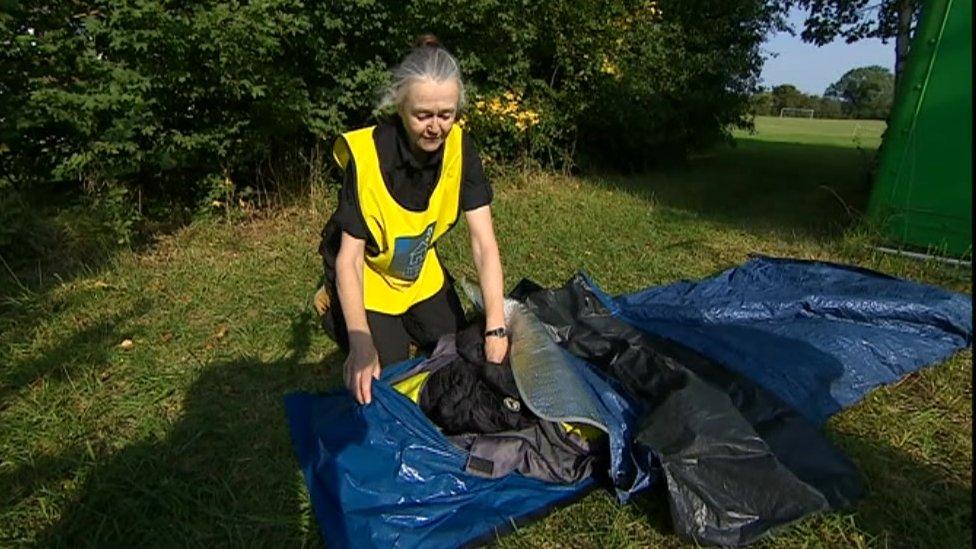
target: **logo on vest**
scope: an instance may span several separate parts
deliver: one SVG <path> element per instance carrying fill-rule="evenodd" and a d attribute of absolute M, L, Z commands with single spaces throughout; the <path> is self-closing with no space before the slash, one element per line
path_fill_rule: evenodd
<path fill-rule="evenodd" d="M 416 280 L 421 272 L 427 252 L 430 248 L 435 224 L 431 223 L 420 235 L 409 237 L 399 237 L 395 239 L 393 257 L 389 269 L 390 273 L 398 278 L 411 281 Z"/>

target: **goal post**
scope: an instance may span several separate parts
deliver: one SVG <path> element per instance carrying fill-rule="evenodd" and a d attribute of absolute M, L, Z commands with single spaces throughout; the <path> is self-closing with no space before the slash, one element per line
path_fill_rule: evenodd
<path fill-rule="evenodd" d="M 808 118 L 812 119 L 814 117 L 815 111 L 814 109 L 804 108 L 781 108 L 779 115 L 781 117 L 789 117 Z"/>

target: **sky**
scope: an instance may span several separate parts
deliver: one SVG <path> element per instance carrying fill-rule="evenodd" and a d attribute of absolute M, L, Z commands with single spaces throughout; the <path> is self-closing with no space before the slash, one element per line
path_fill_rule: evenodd
<path fill-rule="evenodd" d="M 879 39 L 865 39 L 848 45 L 842 38 L 822 47 L 803 42 L 799 35 L 805 16 L 804 12 L 793 9 L 788 19 L 797 32 L 796 36 L 778 32 L 763 45 L 763 51 L 767 59 L 761 74 L 762 84 L 768 88 L 783 84 L 792 84 L 805 93 L 822 95 L 827 87 L 838 80 L 848 70 L 862 66 L 879 65 L 893 71 L 895 54 L 893 40 L 883 45 Z"/>

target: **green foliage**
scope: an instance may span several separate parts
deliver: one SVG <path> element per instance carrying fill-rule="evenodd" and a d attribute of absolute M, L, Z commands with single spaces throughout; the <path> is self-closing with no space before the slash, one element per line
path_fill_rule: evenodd
<path fill-rule="evenodd" d="M 473 134 L 496 160 L 522 159 L 549 165 L 571 166 L 580 158 L 631 168 L 680 156 L 727 136 L 729 124 L 742 123 L 750 93 L 754 90 L 762 61 L 758 48 L 768 30 L 782 26 L 781 10 L 760 0 L 682 2 L 671 0 L 585 0 L 570 2 L 435 1 L 405 4 L 388 0 L 304 3 L 299 0 L 210 0 L 180 5 L 158 0 L 101 0 L 90 3 L 55 0 L 42 3 L 6 2 L 0 24 L 0 178 L 29 201 L 52 189 L 96 196 L 113 228 L 125 242 L 147 211 L 208 211 L 214 202 L 236 203 L 223 186 L 230 180 L 232 189 L 260 188 L 253 182 L 264 166 L 278 166 L 349 128 L 370 123 L 377 91 L 387 79 L 387 69 L 407 52 L 414 36 L 432 31 L 459 57 L 474 98 L 486 105 L 510 92 L 519 95 L 515 112 L 472 109 L 468 114 Z M 134 196 L 144 203 L 132 208 Z"/>
<path fill-rule="evenodd" d="M 811 97 L 802 92 L 794 86 L 789 84 L 783 84 L 773 88 L 771 92 L 774 112 L 778 112 L 781 108 L 810 108 L 813 101 Z"/>
<path fill-rule="evenodd" d="M 830 85 L 824 95 L 844 102 L 844 111 L 853 118 L 879 119 L 886 119 L 890 111 L 894 95 L 894 75 L 886 68 L 877 65 L 853 69 L 844 74 L 838 81 Z"/>
<path fill-rule="evenodd" d="M 206 193 L 211 174 L 256 163 L 280 139 L 294 139 L 303 129 L 303 85 L 290 70 L 276 70 L 284 55 L 285 41 L 307 28 L 294 15 L 297 2 L 266 2 L 242 7 L 236 3 L 201 2 L 190 8 L 173 8 L 162 2 L 103 1 L 86 8 L 69 1 L 19 6 L 2 23 L 3 63 L 15 69 L 0 77 L 0 141 L 10 152 L 1 159 L 3 170 L 22 191 L 50 184 L 82 188 L 122 186 L 146 190 L 146 195 L 191 200 Z"/>
<path fill-rule="evenodd" d="M 123 185 L 109 185 L 87 196 L 85 202 L 101 225 L 109 231 L 118 245 L 126 245 L 131 243 L 135 234 L 138 222 L 142 220 L 142 215 L 138 208 L 138 202 L 133 200 L 132 191 Z"/>
<path fill-rule="evenodd" d="M 830 43 L 839 37 L 845 39 L 848 43 L 867 38 L 889 39 L 896 37 L 899 31 L 900 10 L 907 9 L 912 21 L 916 20 L 922 5 L 922 0 L 883 0 L 876 2 L 868 2 L 864 0 L 788 0 L 789 5 L 794 5 L 808 12 L 801 35 L 804 40 L 820 46 Z"/>
<path fill-rule="evenodd" d="M 847 114 L 844 112 L 842 103 L 834 98 L 814 96 L 815 100 L 813 108 L 815 109 L 815 117 L 820 118 L 836 119 L 847 118 Z"/>
<path fill-rule="evenodd" d="M 739 1 L 673 2 L 663 1 L 659 4 L 660 21 L 645 21 L 625 31 L 627 37 L 621 48 L 607 52 L 606 56 L 621 67 L 620 72 L 598 80 L 592 88 L 581 90 L 582 96 L 589 99 L 578 126 L 581 154 L 611 161 L 617 166 L 639 168 L 651 164 L 683 159 L 687 152 L 705 147 L 725 138 L 728 127 L 742 122 L 750 94 L 756 90 L 762 61 L 758 48 L 767 32 L 779 24 L 779 14 L 761 2 Z"/>
<path fill-rule="evenodd" d="M 769 116 L 774 114 L 774 108 L 772 94 L 768 91 L 761 91 L 750 97 L 749 108 L 750 112 L 756 116 Z"/>

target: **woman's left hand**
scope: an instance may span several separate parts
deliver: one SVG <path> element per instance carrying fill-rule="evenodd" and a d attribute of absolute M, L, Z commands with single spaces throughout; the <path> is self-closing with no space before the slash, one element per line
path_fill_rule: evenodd
<path fill-rule="evenodd" d="M 490 336 L 485 338 L 485 343 L 484 347 L 486 360 L 489 362 L 499 364 L 503 362 L 508 348 L 508 337 L 500 337 Z"/>

